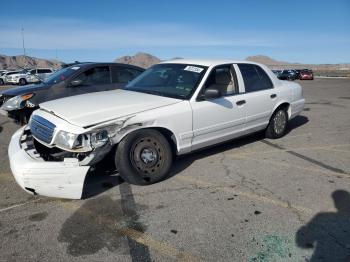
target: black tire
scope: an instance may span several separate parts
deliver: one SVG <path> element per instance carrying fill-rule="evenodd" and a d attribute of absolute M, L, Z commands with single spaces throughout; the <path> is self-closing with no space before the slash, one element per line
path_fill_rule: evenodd
<path fill-rule="evenodd" d="M 26 85 L 27 83 L 26 79 L 22 78 L 19 80 L 19 85 Z"/>
<path fill-rule="evenodd" d="M 285 108 L 278 108 L 274 113 L 271 118 L 269 122 L 268 126 L 265 131 L 265 135 L 266 137 L 271 139 L 275 139 L 283 137 L 286 133 L 288 126 L 288 114 Z"/>
<path fill-rule="evenodd" d="M 147 185 L 155 183 L 165 179 L 169 172 L 172 164 L 173 158 L 171 147 L 167 139 L 158 131 L 151 129 L 144 129 L 135 131 L 125 137 L 119 144 L 116 150 L 115 159 L 115 163 L 121 177 L 128 183 L 138 185 Z"/>
<path fill-rule="evenodd" d="M 3 79 L 0 79 L 0 85 L 4 85 L 4 83 Z"/>

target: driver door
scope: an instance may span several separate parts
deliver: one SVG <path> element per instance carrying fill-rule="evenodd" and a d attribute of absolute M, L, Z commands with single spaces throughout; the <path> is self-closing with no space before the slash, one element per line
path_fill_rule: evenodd
<path fill-rule="evenodd" d="M 239 136 L 244 133 L 245 125 L 245 107 L 244 98 L 242 95 L 238 95 L 238 83 L 233 64 L 218 66 L 212 70 L 201 91 L 202 95 L 207 88 L 213 89 L 217 89 L 221 92 L 221 97 L 209 100 L 199 99 L 191 103 L 193 114 L 193 131 L 192 150 L 194 150 L 228 140 Z"/>

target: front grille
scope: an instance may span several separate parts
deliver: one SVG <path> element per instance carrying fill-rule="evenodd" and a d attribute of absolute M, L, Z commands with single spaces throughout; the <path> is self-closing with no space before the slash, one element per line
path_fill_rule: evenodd
<path fill-rule="evenodd" d="M 56 126 L 52 123 L 42 117 L 35 115 L 31 117 L 30 128 L 30 129 L 33 136 L 37 139 L 44 142 L 49 144 L 52 140 L 54 132 Z"/>

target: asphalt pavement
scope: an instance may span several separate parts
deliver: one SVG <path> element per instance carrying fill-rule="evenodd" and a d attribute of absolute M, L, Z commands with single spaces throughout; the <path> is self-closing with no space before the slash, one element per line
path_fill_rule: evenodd
<path fill-rule="evenodd" d="M 304 88 L 306 104 L 302 114 L 290 122 L 290 129 L 286 136 L 277 140 L 265 139 L 262 134 L 257 134 L 185 156 L 177 159 L 170 178 L 160 183 L 145 187 L 128 185 L 116 174 L 101 171 L 86 180 L 83 200 L 67 200 L 28 195 L 16 184 L 9 168 L 7 149 L 10 137 L 18 127 L 7 118 L 0 116 L 0 261 L 212 261 L 309 261 L 350 261 L 350 79 L 317 79 L 313 81 L 299 81 Z"/>

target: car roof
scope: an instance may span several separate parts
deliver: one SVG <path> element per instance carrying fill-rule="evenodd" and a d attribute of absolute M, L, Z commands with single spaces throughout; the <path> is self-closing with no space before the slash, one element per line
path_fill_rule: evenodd
<path fill-rule="evenodd" d="M 240 63 L 251 64 L 262 65 L 260 64 L 255 62 L 244 60 L 233 60 L 215 59 L 173 59 L 175 60 L 170 60 L 161 62 L 161 64 L 168 63 L 188 64 L 205 66 L 209 67 L 212 66 L 216 66 L 224 64 L 235 64 Z"/>
<path fill-rule="evenodd" d="M 145 69 L 138 66 L 133 65 L 129 64 L 120 63 L 108 62 L 79 62 L 77 63 L 68 64 L 70 65 L 67 67 L 72 67 L 76 66 L 80 67 L 93 66 L 114 66 L 131 67 L 144 71 Z"/>

